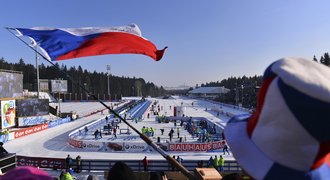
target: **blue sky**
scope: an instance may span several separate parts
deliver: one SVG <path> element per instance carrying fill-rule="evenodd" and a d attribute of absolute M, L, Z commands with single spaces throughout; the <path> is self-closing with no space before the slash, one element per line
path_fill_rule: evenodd
<path fill-rule="evenodd" d="M 111 74 L 118 76 L 140 77 L 159 86 L 194 85 L 212 81 L 219 81 L 231 76 L 245 76 L 261 75 L 266 67 L 272 62 L 283 57 L 300 57 L 312 59 L 315 54 L 318 58 L 330 49 L 330 1 L 324 0 L 279 0 L 275 1 L 255 0 L 207 0 L 203 1 L 185 0 L 152 1 L 144 0 L 135 1 L 123 0 L 118 1 L 106 0 L 89 1 L 85 0 L 62 0 L 50 1 L 42 0 L 16 1 L 7 0 L 1 1 L 0 22 L 0 27 L 33 27 L 37 26 L 65 28 L 69 27 L 106 26 L 119 26 L 134 23 L 139 26 L 144 37 L 150 40 L 161 50 L 165 45 L 169 47 L 161 61 L 155 62 L 149 57 L 141 55 L 110 55 L 90 57 L 61 61 L 59 62 L 70 66 L 79 66 L 90 71 L 106 72 L 106 65 L 111 64 Z M 34 64 L 35 54 L 27 47 L 4 29 L 0 29 L 0 56 L 11 62 L 18 62 L 21 57 L 28 63 Z"/>

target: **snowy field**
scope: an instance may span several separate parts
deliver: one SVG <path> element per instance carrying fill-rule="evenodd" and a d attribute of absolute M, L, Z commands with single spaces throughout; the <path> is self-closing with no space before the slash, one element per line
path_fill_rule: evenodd
<path fill-rule="evenodd" d="M 125 152 L 89 152 L 79 148 L 71 147 L 68 143 L 68 135 L 73 131 L 93 121 L 103 118 L 107 115 L 107 111 L 104 111 L 104 114 L 98 113 L 52 128 L 30 135 L 26 136 L 7 142 L 4 146 L 9 152 L 16 153 L 17 155 L 37 157 L 49 157 L 64 158 L 69 154 L 73 157 L 79 155 L 84 159 L 91 159 L 134 160 L 141 160 L 147 155 L 148 159 L 159 160 L 164 158 L 156 152 L 133 153 Z M 186 109 L 186 116 L 198 117 L 202 117 L 206 118 L 214 123 L 225 126 L 230 117 L 223 115 L 216 116 L 218 114 L 210 109 L 216 105 L 208 101 L 192 99 L 185 97 L 176 97 L 169 99 L 158 99 L 150 98 L 149 100 L 155 100 L 159 101 L 159 105 L 163 107 L 160 112 L 160 115 L 173 116 L 173 107 L 183 105 Z M 69 103 L 61 103 L 61 108 L 62 112 L 67 112 L 74 111 L 81 117 L 95 111 L 105 109 L 99 102 L 71 102 Z M 156 130 L 153 140 L 156 141 L 155 137 L 160 136 L 163 141 L 166 140 L 169 129 L 173 127 L 173 123 L 161 124 L 157 123 L 153 114 L 148 119 L 145 115 L 143 121 L 137 123 L 130 121 L 130 123 L 136 127 L 140 131 L 143 126 L 149 127 L 153 126 Z M 169 155 L 178 155 L 184 159 L 204 160 L 208 160 L 210 156 L 223 154 L 221 150 L 211 152 L 168 152 Z M 237 109 L 232 109 L 224 106 L 222 108 L 224 112 L 229 112 L 233 114 L 242 114 L 247 112 L 238 111 Z M 128 137 L 125 133 L 117 136 L 116 141 L 120 141 Z M 187 136 L 187 141 L 194 141 L 189 134 L 182 129 L 181 132 Z M 95 140 L 92 134 L 80 137 L 94 141 Z M 134 133 L 129 136 L 133 136 L 136 141 L 143 141 Z M 163 128 L 165 129 L 164 136 L 160 135 L 159 129 Z M 225 155 L 225 159 L 233 159 L 232 155 Z M 120 128 L 124 128 L 128 126 L 123 123 L 119 124 Z M 105 139 L 109 139 L 111 135 L 107 135 L 102 138 Z M 174 141 L 179 141 L 174 133 Z"/>

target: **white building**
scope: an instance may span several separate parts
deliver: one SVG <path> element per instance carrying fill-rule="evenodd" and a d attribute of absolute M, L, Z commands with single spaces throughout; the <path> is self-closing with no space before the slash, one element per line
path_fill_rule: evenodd
<path fill-rule="evenodd" d="M 213 99 L 220 96 L 222 94 L 224 94 L 230 91 L 230 90 L 224 87 L 199 87 L 197 88 L 192 90 L 188 92 L 189 96 L 192 97 L 200 97 Z"/>

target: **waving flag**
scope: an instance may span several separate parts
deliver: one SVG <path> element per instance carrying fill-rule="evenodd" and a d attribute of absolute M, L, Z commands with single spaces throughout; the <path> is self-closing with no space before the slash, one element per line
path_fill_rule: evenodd
<path fill-rule="evenodd" d="M 24 28 L 13 28 L 17 32 L 16 36 L 26 36 L 30 37 L 34 44 L 37 44 L 47 59 L 52 61 L 63 60 L 82 57 L 110 54 L 143 54 L 149 56 L 158 62 L 162 57 L 167 46 L 161 50 L 157 50 L 156 46 L 151 42 L 144 38 L 138 26 L 134 24 L 127 26 L 96 28 L 98 27 L 75 28 L 30 28 L 32 29 Z"/>

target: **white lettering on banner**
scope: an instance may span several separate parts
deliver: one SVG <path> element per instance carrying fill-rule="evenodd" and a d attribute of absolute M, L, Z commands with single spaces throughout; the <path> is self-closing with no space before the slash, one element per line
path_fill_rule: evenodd
<path fill-rule="evenodd" d="M 203 143 L 187 143 L 169 144 L 169 151 L 203 151 L 214 150 L 223 148 L 222 142 L 220 141 L 215 141 L 217 142 Z"/>
<path fill-rule="evenodd" d="M 56 167 L 60 168 L 64 168 L 65 163 L 64 159 L 48 158 L 29 157 L 18 156 L 17 157 L 17 165 L 20 166 L 30 166 L 46 168 L 52 168 L 56 166 Z"/>
<path fill-rule="evenodd" d="M 149 146 L 145 143 L 124 143 L 124 151 L 131 152 L 142 152 L 147 151 L 149 150 Z"/>
<path fill-rule="evenodd" d="M 48 124 L 44 124 L 36 126 L 28 128 L 27 128 L 20 130 L 16 131 L 14 135 L 15 138 L 17 138 L 27 135 L 38 132 L 40 131 L 48 128 Z"/>

